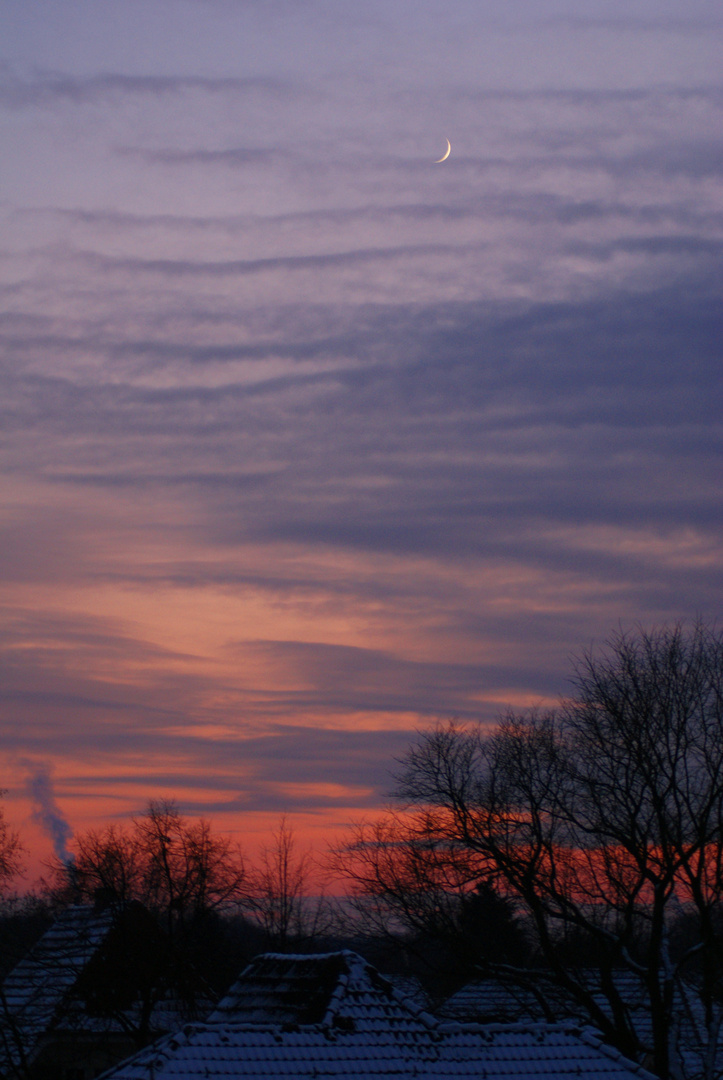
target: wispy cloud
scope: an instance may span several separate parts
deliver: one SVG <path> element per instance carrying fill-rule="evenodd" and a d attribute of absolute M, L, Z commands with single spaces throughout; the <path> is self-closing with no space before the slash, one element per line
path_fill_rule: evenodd
<path fill-rule="evenodd" d="M 34 52 L 0 73 L 0 106 L 13 111 L 3 183 L 0 333 L 3 597 L 0 744 L 7 761 L 54 762 L 62 799 L 45 783 L 46 810 L 80 828 L 93 819 L 138 811 L 151 794 L 179 795 L 185 808 L 219 814 L 236 829 L 283 808 L 337 823 L 350 807 L 373 808 L 385 797 L 390 764 L 415 728 L 440 715 L 490 722 L 508 703 L 521 708 L 565 693 L 568 655 L 617 624 L 717 613 L 721 587 L 720 392 L 723 89 L 711 81 L 711 43 L 666 7 L 619 27 L 604 12 L 580 10 L 544 27 L 531 4 L 494 21 L 477 6 L 452 2 L 443 15 L 423 1 L 406 28 L 387 4 L 356 15 L 361 32 L 352 34 L 342 6 L 323 24 L 315 7 L 244 8 L 255 36 L 246 41 L 235 4 L 209 4 L 188 39 L 180 32 L 201 10 L 188 4 L 173 25 L 149 23 L 148 34 L 171 32 L 162 68 L 112 45 L 102 8 L 93 8 L 100 54 L 61 39 L 55 72 Z M 448 162 L 435 165 L 446 136 L 453 146 Z"/>
<path fill-rule="evenodd" d="M 59 72 L 37 72 L 29 76 L 19 75 L 7 63 L 0 71 L 0 106 L 19 109 L 60 104 L 81 105 L 111 103 L 121 98 L 134 97 L 158 99 L 190 93 L 229 94 L 245 96 L 270 95 L 281 99 L 289 90 L 289 83 L 282 78 L 262 77 L 229 77 L 134 75 L 118 72 L 109 72 L 91 76 L 79 77 Z"/>
<path fill-rule="evenodd" d="M 426 245 L 406 245 L 399 247 L 383 247 L 305 255 L 288 255 L 269 258 L 210 261 L 183 259 L 160 259 L 118 258 L 85 251 L 77 252 L 71 257 L 83 262 L 94 270 L 108 273 L 121 272 L 132 274 L 156 274 L 172 277 L 195 275 L 217 277 L 238 276 L 274 270 L 306 270 L 331 269 L 349 265 L 396 260 L 406 257 L 460 252 L 458 247 L 443 243 Z"/>
<path fill-rule="evenodd" d="M 195 149 L 183 150 L 169 148 L 163 149 L 146 149 L 134 147 L 120 147 L 116 150 L 120 154 L 138 158 L 147 164 L 166 165 L 222 165 L 232 167 L 257 164 L 269 164 L 285 156 L 274 150 L 261 148 L 232 148 L 220 150 Z"/>

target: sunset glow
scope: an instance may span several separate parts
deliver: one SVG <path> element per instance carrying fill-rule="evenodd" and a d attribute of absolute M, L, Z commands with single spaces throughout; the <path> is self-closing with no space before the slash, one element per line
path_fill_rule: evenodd
<path fill-rule="evenodd" d="M 393 766 L 417 730 L 448 717 L 491 723 L 507 707 L 549 706 L 568 691 L 569 656 L 621 625 L 719 616 L 721 595 L 720 396 L 723 93 L 720 83 L 721 21 L 701 2 L 640 4 L 531 0 L 510 12 L 484 2 L 249 4 L 122 0 L 13 3 L 1 48 L 0 111 L 7 166 L 0 181 L 2 646 L 0 779 L 7 816 L 29 847 L 28 885 L 52 852 L 50 829 L 31 787 L 34 776 L 46 777 L 52 809 L 72 833 L 138 815 L 151 798 L 170 798 L 256 849 L 286 813 L 303 843 L 322 847 L 350 820 L 387 802 Z M 456 146 L 442 171 L 431 168 L 445 131 Z"/>

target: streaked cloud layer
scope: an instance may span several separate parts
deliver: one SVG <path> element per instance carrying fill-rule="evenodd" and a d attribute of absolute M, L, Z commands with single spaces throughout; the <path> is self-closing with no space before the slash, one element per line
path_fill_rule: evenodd
<path fill-rule="evenodd" d="M 714 4 L 649 4 L 477 3 L 251 3 L 210 0 L 52 4 L 8 2 L 10 30 L 0 67 L 0 127 L 10 163 L 0 189 L 3 678 L 0 687 L 3 776 L 18 823 L 34 828 L 29 796 L 38 775 L 75 829 L 140 809 L 150 795 L 177 795 L 186 811 L 218 814 L 224 826 L 256 836 L 283 810 L 320 834 L 384 800 L 390 765 L 415 728 L 440 715 L 490 719 L 506 707 L 551 700 L 565 691 L 570 654 L 622 624 L 719 615 L 721 591 L 721 312 L 723 229 L 723 87 L 718 70 L 723 23 Z M 434 166 L 448 139 L 452 156 Z"/>

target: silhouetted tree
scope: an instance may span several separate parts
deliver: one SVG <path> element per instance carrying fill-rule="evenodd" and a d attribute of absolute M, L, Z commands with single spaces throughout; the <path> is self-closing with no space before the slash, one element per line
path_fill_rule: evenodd
<path fill-rule="evenodd" d="M 129 829 L 113 824 L 100 831 L 90 830 L 75 837 L 73 861 L 54 863 L 55 881 L 54 894 L 58 899 L 92 901 L 99 892 L 121 906 L 135 899 L 145 901 L 149 898 L 146 884 L 148 856 L 144 850 L 136 823 Z"/>
<path fill-rule="evenodd" d="M 0 806 L 0 893 L 4 890 L 13 878 L 21 872 L 23 848 L 19 836 L 9 825 L 5 818 L 2 806 Z M 0 798 L 6 793 L 0 790 Z"/>
<path fill-rule="evenodd" d="M 239 904 L 245 891 L 246 869 L 240 851 L 228 837 L 214 835 L 210 823 L 202 819 L 190 823 L 180 815 L 174 802 L 152 800 L 145 814 L 134 822 L 135 838 L 140 853 L 143 870 L 142 879 L 145 903 L 153 910 L 165 912 L 168 930 L 171 937 L 177 925 L 184 929 L 199 922 L 205 914 L 221 907 Z"/>
<path fill-rule="evenodd" d="M 145 813 L 134 820 L 129 828 L 111 825 L 101 832 L 91 830 L 76 837 L 72 862 L 54 864 L 56 895 L 92 903 L 101 892 L 108 902 L 121 903 L 138 900 L 161 918 L 171 939 L 185 932 L 211 911 L 238 905 L 245 894 L 246 869 L 241 853 L 228 837 L 214 834 L 210 823 L 202 819 L 190 821 L 182 816 L 173 801 L 150 801 Z"/>
<path fill-rule="evenodd" d="M 452 975 L 453 982 L 493 962 L 518 963 L 526 953 L 524 938 L 511 901 L 499 895 L 485 879 L 485 868 L 468 849 L 434 835 L 430 829 L 422 826 L 421 818 L 389 810 L 384 818 L 351 825 L 352 836 L 332 857 L 332 867 L 355 885 L 349 901 L 355 913 L 354 920 L 367 934 L 385 938 L 422 961 L 437 974 Z"/>
<path fill-rule="evenodd" d="M 250 870 L 246 884 L 245 908 L 258 922 L 263 929 L 266 947 L 281 951 L 309 946 L 327 932 L 331 925 L 331 911 L 323 895 L 313 895 L 312 890 L 317 876 L 311 851 L 299 852 L 294 832 L 284 815 L 274 836 L 272 846 L 262 849 L 259 866 Z"/>
<path fill-rule="evenodd" d="M 575 666 L 574 696 L 556 711 L 507 716 L 494 731 L 445 725 L 422 737 L 403 759 L 397 791 L 407 810 L 356 833 L 346 852 L 350 876 L 378 902 L 397 902 L 401 870 L 419 878 L 448 874 L 448 866 L 464 881 L 487 881 L 525 912 L 546 971 L 619 1049 L 633 1057 L 648 1049 L 659 1077 L 680 1074 L 674 995 L 681 970 L 694 953 L 700 957 L 700 991 L 709 1037 L 699 1067 L 712 1077 L 721 1009 L 722 960 L 719 911 L 723 897 L 723 637 L 700 623 L 615 636 L 602 654 L 585 653 Z M 639 977 L 644 988 L 652 1027 L 652 1047 L 643 1047 L 615 972 L 623 969 Z M 598 961 L 596 981 L 573 965 L 559 943 L 574 930 L 594 946 Z M 683 904 L 696 927 L 692 940 L 678 956 L 671 953 L 669 926 Z"/>

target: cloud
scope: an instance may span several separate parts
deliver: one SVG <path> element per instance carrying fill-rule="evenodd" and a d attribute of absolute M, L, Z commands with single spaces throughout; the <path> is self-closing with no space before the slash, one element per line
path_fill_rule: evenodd
<path fill-rule="evenodd" d="M 0 740 L 8 760 L 55 761 L 73 824 L 139 811 L 150 794 L 177 795 L 188 812 L 224 814 L 238 827 L 284 808 L 339 821 L 352 806 L 374 809 L 389 790 L 389 767 L 417 727 L 449 715 L 489 723 L 508 704 L 520 709 L 566 692 L 567 655 L 621 621 L 652 623 L 717 608 L 723 563 L 719 492 L 721 291 L 720 88 L 625 86 L 610 68 L 611 91 L 501 89 L 477 58 L 444 86 L 428 83 L 422 66 L 381 81 L 372 68 L 289 80 L 278 59 L 271 78 L 124 74 L 105 57 L 106 74 L 3 74 L 0 103 L 16 109 L 0 269 L 5 314 L 0 321 L 3 594 Z M 432 167 L 444 132 L 453 142 L 449 163 Z"/>
<path fill-rule="evenodd" d="M 230 94 L 243 97 L 265 95 L 280 98 L 289 92 L 289 85 L 284 79 L 258 76 L 250 77 L 227 77 L 144 75 L 110 72 L 82 77 L 57 72 L 41 72 L 29 77 L 19 76 L 7 65 L 0 70 L 0 105 L 17 109 L 65 104 L 76 105 L 90 105 L 112 103 L 120 99 L 131 97 L 158 99 L 192 93 L 217 94 Z"/>
<path fill-rule="evenodd" d="M 33 453 L 43 452 L 37 437 L 51 420 L 55 440 L 42 472 L 53 483 L 162 489 L 183 484 L 210 510 L 218 537 L 319 543 L 375 550 L 440 551 L 450 542 L 457 551 L 478 552 L 483 525 L 487 545 L 505 545 L 508 523 L 518 531 L 520 518 L 657 520 L 662 524 L 675 518 L 670 485 L 690 454 L 708 455 L 719 403 L 714 391 L 720 323 L 713 300 L 718 286 L 716 273 L 634 296 L 619 292 L 577 303 L 497 305 L 468 304 L 368 309 L 353 331 L 333 309 L 326 311 L 326 335 L 299 341 L 293 316 L 275 340 L 244 346 L 88 339 L 84 347 L 118 359 L 135 357 L 163 368 L 185 359 L 198 368 L 287 357 L 291 367 L 245 380 L 236 370 L 218 385 L 144 386 L 133 381 L 94 385 L 81 380 L 10 376 L 6 406 L 6 427 L 17 432 L 17 468 L 23 469 L 24 435 L 35 429 Z M 703 523 L 710 518 L 707 489 L 699 483 L 686 498 L 686 514 Z M 77 339 L 28 337 L 25 344 L 55 352 L 80 347 Z M 651 480 L 676 441 L 680 457 L 662 485 Z M 641 480 L 627 476 L 628 460 L 637 459 Z M 304 364 L 326 358 L 328 368 L 309 372 Z M 111 438 L 123 441 L 123 459 L 112 450 Z M 189 433 L 198 441 L 186 450 Z M 88 441 L 76 446 L 79 431 Z"/>
<path fill-rule="evenodd" d="M 544 20 L 541 25 L 552 27 L 568 27 L 572 29 L 587 31 L 606 30 L 629 33 L 641 33 L 687 35 L 703 35 L 720 32 L 723 28 L 723 20 L 711 14 L 697 12 L 688 17 L 682 18 L 662 12 L 656 17 L 636 17 L 627 12 L 617 17 L 602 17 L 587 15 L 560 15 Z"/>
<path fill-rule="evenodd" d="M 400 247 L 374 248 L 306 255 L 291 255 L 268 258 L 213 261 L 162 259 L 115 258 L 90 252 L 79 252 L 73 257 L 97 271 L 106 273 L 121 272 L 135 275 L 143 273 L 164 275 L 170 277 L 195 275 L 216 277 L 237 276 L 277 270 L 307 270 L 330 269 L 357 264 L 393 260 L 411 256 L 422 256 L 458 252 L 457 248 L 447 244 L 439 243 L 431 245 L 407 245 Z"/>
<path fill-rule="evenodd" d="M 219 150 L 194 149 L 190 150 L 164 149 L 146 149 L 135 147 L 118 147 L 117 152 L 123 155 L 136 157 L 148 164 L 171 165 L 222 165 L 234 167 L 252 164 L 267 164 L 278 160 L 282 155 L 276 150 L 257 148 L 235 148 Z"/>
<path fill-rule="evenodd" d="M 281 785 L 296 785 L 295 794 L 288 789 L 280 801 L 295 809 L 346 805 L 351 797 L 372 805 L 387 789 L 390 755 L 400 752 L 408 739 L 410 699 L 396 724 L 393 717 L 398 708 L 390 681 L 394 669 L 405 670 L 392 656 L 361 650 L 338 650 L 322 644 L 251 642 L 235 645 L 228 658 L 236 657 L 236 677 L 230 663 L 223 678 L 206 670 L 178 675 L 178 657 L 115 630 L 111 621 L 57 619 L 42 618 L 46 641 L 37 641 L 39 627 L 28 621 L 23 649 L 7 658 L 0 701 L 5 721 L 0 727 L 4 754 L 21 759 L 30 776 L 28 790 L 36 804 L 36 818 L 53 837 L 59 857 L 66 859 L 70 829 L 55 801 L 49 770 L 29 761 L 21 755 L 43 753 L 67 761 L 82 747 L 82 769 L 64 779 L 64 788 L 74 803 L 94 790 L 125 791 L 132 810 L 140 808 L 148 790 L 177 792 L 193 807 L 193 793 L 205 792 L 205 805 L 208 809 L 271 810 L 279 805 Z M 314 690 L 299 693 L 281 685 L 275 693 L 245 685 L 243 672 L 255 657 L 275 666 L 282 684 L 296 680 L 300 665 L 313 671 Z M 382 672 L 386 687 L 373 698 L 370 674 L 374 668 Z M 219 713 L 214 703 L 220 692 L 237 707 Z M 351 676 L 356 687 L 348 699 L 338 692 L 342 681 Z M 314 795 L 314 787 L 327 785 L 332 771 L 336 790 Z M 23 715 L 34 717 L 24 731 L 13 718 Z M 421 678 L 424 665 L 417 665 L 407 683 Z M 298 723 L 298 717 L 316 715 L 316 723 Z M 21 640 L 15 625 L 10 639 L 16 644 Z M 366 709 L 367 721 L 360 721 L 359 709 Z M 323 686 L 329 676 L 337 690 Z"/>

